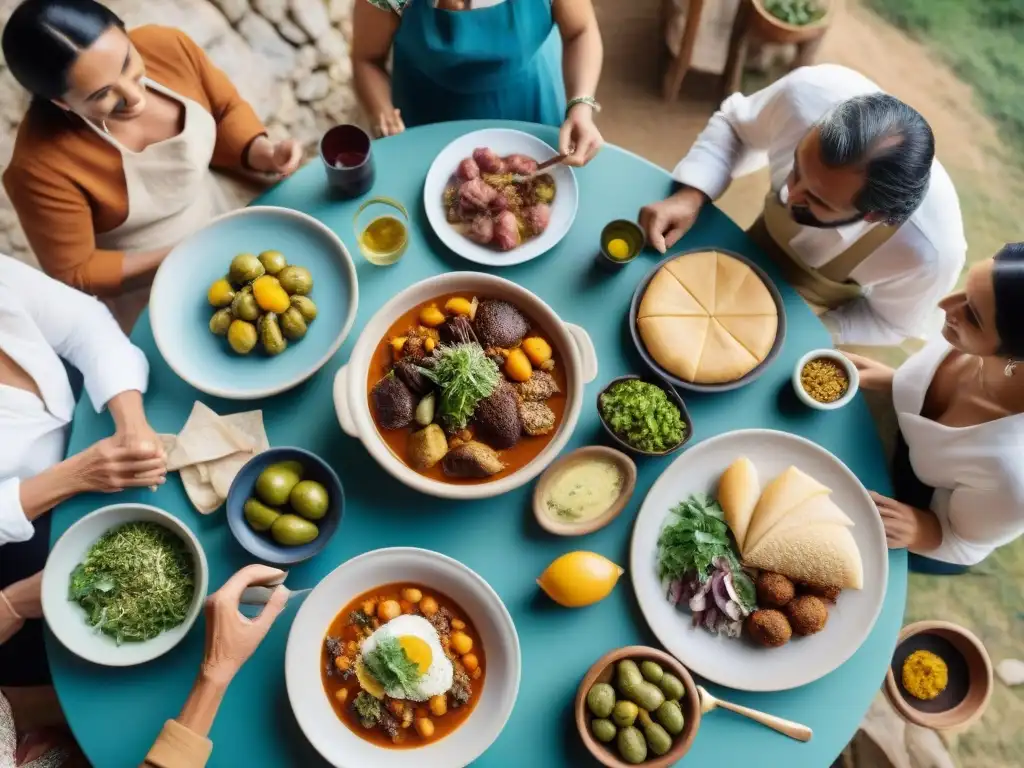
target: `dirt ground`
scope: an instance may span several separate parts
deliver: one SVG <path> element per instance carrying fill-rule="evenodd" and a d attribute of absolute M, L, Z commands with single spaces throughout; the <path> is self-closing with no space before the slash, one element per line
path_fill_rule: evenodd
<path fill-rule="evenodd" d="M 883 88 L 918 108 L 929 120 L 937 136 L 939 157 L 958 186 L 969 246 L 968 263 L 993 255 L 1006 242 L 1024 239 L 1024 228 L 1018 223 L 1017 208 L 1024 191 L 1024 175 L 1002 143 L 994 124 L 981 113 L 970 89 L 921 45 L 913 42 L 852 0 L 846 0 L 846 6 L 821 47 L 818 60 L 839 63 L 864 72 Z M 598 95 L 605 108 L 599 123 L 607 140 L 629 149 L 670 170 L 682 157 L 721 99 L 720 78 L 696 72 L 688 73 L 679 100 L 667 104 L 660 99 L 660 81 L 667 57 L 660 27 L 660 0 L 595 0 L 606 43 L 604 73 Z M 938 617 L 965 625 L 982 638 L 995 664 L 1005 658 L 1024 658 L 1024 603 L 1019 586 L 1024 578 L 1024 539 L 1004 548 L 969 575 L 955 578 L 911 576 L 906 622 Z M 997 768 L 1022 765 L 1024 758 L 1024 688 L 1009 689 L 998 682 L 985 718 L 963 734 L 943 735 L 956 764 L 965 768 Z M 761 173 L 736 181 L 719 205 L 744 228 L 756 218 L 767 186 L 767 174 Z"/>

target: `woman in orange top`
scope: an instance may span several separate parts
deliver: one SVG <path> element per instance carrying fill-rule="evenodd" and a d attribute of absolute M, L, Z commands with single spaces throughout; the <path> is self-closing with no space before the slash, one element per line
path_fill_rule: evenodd
<path fill-rule="evenodd" d="M 148 25 L 127 32 L 121 18 L 94 0 L 26 0 L 10 16 L 1 43 L 8 68 L 34 99 L 19 130 L 13 156 L 3 180 L 33 250 L 46 273 L 85 291 L 106 298 L 123 328 L 131 326 L 145 305 L 154 272 L 172 247 L 220 213 L 247 203 L 210 169 L 240 173 L 256 171 L 274 178 L 294 172 L 302 160 L 302 148 L 294 139 L 273 143 L 251 107 L 191 39 L 176 29 Z"/>

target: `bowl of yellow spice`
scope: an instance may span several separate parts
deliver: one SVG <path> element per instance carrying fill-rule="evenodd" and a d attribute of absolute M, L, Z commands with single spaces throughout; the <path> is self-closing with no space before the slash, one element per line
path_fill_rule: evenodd
<path fill-rule="evenodd" d="M 818 410 L 833 410 L 843 407 L 853 399 L 859 386 L 859 377 L 857 369 L 849 359 L 835 349 L 817 349 L 809 352 L 802 356 L 794 368 L 792 379 L 793 387 L 798 399 L 808 407 Z"/>
<path fill-rule="evenodd" d="M 897 712 L 910 723 L 936 730 L 962 729 L 979 719 L 987 707 L 993 689 L 993 671 L 989 656 L 980 640 L 969 630 L 946 621 L 923 621 L 908 625 L 901 632 L 886 679 L 886 693 Z"/>

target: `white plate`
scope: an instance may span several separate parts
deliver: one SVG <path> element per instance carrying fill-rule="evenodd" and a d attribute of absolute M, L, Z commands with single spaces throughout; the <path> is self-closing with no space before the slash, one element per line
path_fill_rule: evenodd
<path fill-rule="evenodd" d="M 511 266 L 531 260 L 550 250 L 567 234 L 574 220 L 578 205 L 578 189 L 574 173 L 568 166 L 558 164 L 547 171 L 555 180 L 556 194 L 551 206 L 551 220 L 545 232 L 511 251 L 503 252 L 475 243 L 457 231 L 448 223 L 443 202 L 443 193 L 460 162 L 471 155 L 476 148 L 489 147 L 502 157 L 516 153 L 527 155 L 541 163 L 557 154 L 557 150 L 530 134 L 510 129 L 485 129 L 460 136 L 445 147 L 436 158 L 428 171 L 424 187 L 424 202 L 428 220 L 442 243 L 458 255 L 472 262 L 492 266 Z"/>
<path fill-rule="evenodd" d="M 196 537 L 183 522 L 156 507 L 135 503 L 122 503 L 100 508 L 81 518 L 62 535 L 50 552 L 44 570 L 42 584 L 42 607 L 47 624 L 60 642 L 73 653 L 87 661 L 107 666 L 130 666 L 147 662 L 168 652 L 186 636 L 201 611 L 208 589 L 208 568 L 204 552 Z M 85 622 L 85 611 L 68 597 L 70 575 L 84 559 L 89 549 L 107 531 L 130 522 L 153 522 L 169 529 L 183 540 L 192 554 L 195 567 L 195 590 L 192 605 L 183 623 L 146 642 L 125 643 L 119 646 L 111 636 L 96 631 Z"/>
<path fill-rule="evenodd" d="M 339 768 L 405 768 L 416 765 L 434 768 L 460 768 L 473 762 L 494 742 L 507 722 L 517 698 L 521 673 L 520 645 L 513 621 L 497 594 L 479 575 L 455 560 L 435 552 L 416 548 L 391 548 L 372 551 L 345 562 L 325 577 L 306 598 L 296 616 L 289 634 L 285 662 L 287 691 L 295 717 L 308 740 L 330 764 Z M 480 635 L 478 641 L 484 649 L 486 670 L 481 696 L 467 720 L 448 736 L 419 749 L 385 749 L 355 735 L 335 714 L 321 683 L 321 648 L 330 623 L 348 602 L 362 593 L 399 581 L 420 584 L 448 596 L 468 614 Z"/>
<path fill-rule="evenodd" d="M 748 691 L 778 691 L 805 685 L 826 675 L 847 661 L 867 638 L 881 610 L 888 580 L 888 555 L 882 522 L 863 484 L 836 456 L 804 438 L 772 430 L 740 430 L 708 439 L 688 449 L 665 470 L 648 493 L 635 522 L 630 555 L 633 586 L 643 614 L 661 643 L 693 672 L 721 685 Z M 720 474 L 739 456 L 746 455 L 756 467 L 762 486 L 793 464 L 832 489 L 832 499 L 856 523 L 852 531 L 864 564 L 864 589 L 843 591 L 822 633 L 806 638 L 795 638 L 780 649 L 758 648 L 746 640 L 714 636 L 701 627 L 692 628 L 690 612 L 677 609 L 667 601 L 656 571 L 658 538 L 672 507 L 695 492 L 714 494 Z"/>

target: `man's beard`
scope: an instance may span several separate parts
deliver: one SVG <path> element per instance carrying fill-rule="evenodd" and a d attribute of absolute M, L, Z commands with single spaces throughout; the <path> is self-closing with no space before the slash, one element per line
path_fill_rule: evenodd
<path fill-rule="evenodd" d="M 865 214 L 861 214 L 845 219 L 835 221 L 825 222 L 819 219 L 812 213 L 808 207 L 802 206 L 791 206 L 789 209 L 790 216 L 798 225 L 826 229 L 832 229 L 837 228 L 861 221 L 865 218 Z"/>

